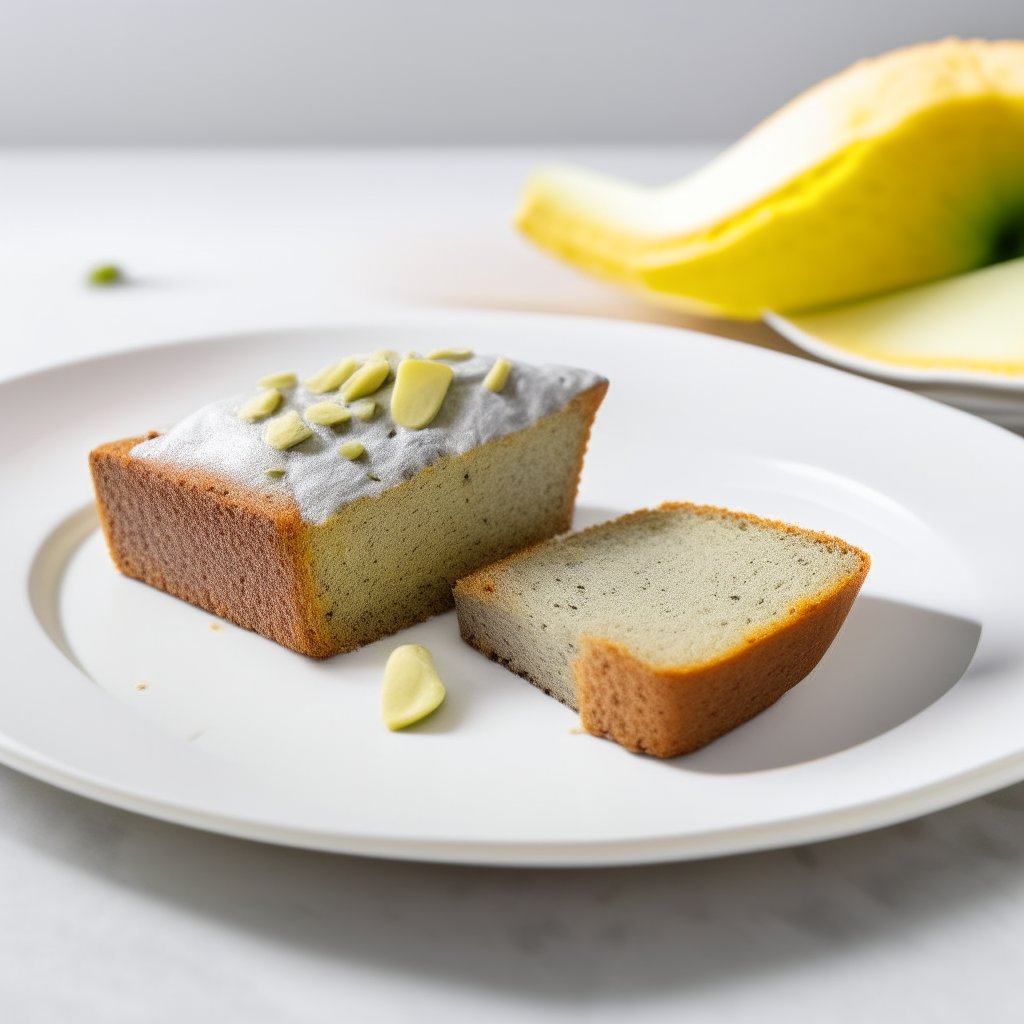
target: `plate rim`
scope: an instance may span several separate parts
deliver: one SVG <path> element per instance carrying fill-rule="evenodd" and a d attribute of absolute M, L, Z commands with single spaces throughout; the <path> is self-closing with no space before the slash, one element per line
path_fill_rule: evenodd
<path fill-rule="evenodd" d="M 426 863 L 545 869 L 558 868 L 610 868 L 719 858 L 828 841 L 888 827 L 983 796 L 1024 779 L 1024 750 L 970 772 L 926 785 L 912 791 L 847 809 L 765 824 L 705 832 L 692 836 L 659 836 L 626 840 L 550 842 L 407 840 L 359 834 L 286 828 L 250 818 L 215 815 L 168 801 L 160 802 L 122 787 L 114 787 L 43 756 L 24 753 L 0 734 L 0 763 L 44 783 L 118 809 L 210 833 L 286 847 L 353 856 Z"/>
<path fill-rule="evenodd" d="M 782 315 L 771 311 L 764 311 L 761 320 L 788 341 L 809 354 L 833 366 L 874 378 L 881 382 L 891 381 L 909 384 L 943 384 L 979 388 L 987 391 L 1019 393 L 1024 392 L 1024 378 L 997 374 L 981 370 L 974 371 L 945 367 L 916 367 L 895 363 L 889 363 L 852 353 L 811 334 Z"/>

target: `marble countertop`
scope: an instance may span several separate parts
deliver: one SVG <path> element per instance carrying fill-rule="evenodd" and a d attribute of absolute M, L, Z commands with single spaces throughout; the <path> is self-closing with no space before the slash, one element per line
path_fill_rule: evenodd
<path fill-rule="evenodd" d="M 396 863 L 302 852 L 204 834 L 104 807 L 0 767 L 0 1017 L 13 1022 L 516 1021 L 747 1022 L 1018 1021 L 1024 1014 L 1016 967 L 1024 946 L 1024 784 L 902 826 L 812 846 L 705 862 L 609 870 L 497 870 Z M 424 150 L 405 151 L 5 153 L 0 163 L 0 377 L 95 354 L 214 332 L 323 323 L 368 305 L 418 304 L 537 310 L 695 325 L 785 351 L 788 345 L 758 324 L 735 328 L 648 309 L 545 259 L 517 237 L 508 225 L 519 181 L 536 162 L 567 157 L 649 181 L 668 180 L 707 157 L 709 150 L 678 148 L 563 152 Z M 89 266 L 117 261 L 134 281 L 123 289 L 89 289 L 81 283 Z"/>

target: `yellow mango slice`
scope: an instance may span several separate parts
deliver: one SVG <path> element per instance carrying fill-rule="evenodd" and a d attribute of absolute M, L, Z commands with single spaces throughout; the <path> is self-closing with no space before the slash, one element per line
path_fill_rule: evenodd
<path fill-rule="evenodd" d="M 309 391 L 316 394 L 326 393 L 338 389 L 356 370 L 358 363 L 355 357 L 349 357 L 341 361 L 323 368 L 304 381 L 304 387 Z"/>
<path fill-rule="evenodd" d="M 702 169 L 677 183 L 652 189 L 575 168 L 556 168 L 535 174 L 528 182 L 517 219 L 519 227 L 538 245 L 582 269 L 618 283 L 657 303 L 707 313 L 755 319 L 766 309 L 784 314 L 842 303 L 960 273 L 1024 253 L 1024 41 L 946 40 L 900 50 L 858 63 L 795 99 Z"/>
<path fill-rule="evenodd" d="M 381 695 L 381 717 L 387 728 L 393 731 L 404 728 L 424 718 L 438 708 L 445 698 L 446 692 L 444 685 L 436 671 L 431 652 L 425 647 L 418 645 L 405 645 L 395 649 L 390 655 L 386 664 Z"/>
<path fill-rule="evenodd" d="M 239 408 L 236 414 L 239 419 L 254 421 L 262 418 L 274 412 L 282 400 L 282 396 L 276 388 L 269 388 L 246 401 Z"/>
<path fill-rule="evenodd" d="M 312 431 L 302 420 L 297 412 L 292 410 L 268 422 L 264 431 L 264 440 L 269 446 L 279 450 L 284 450 L 288 449 L 312 436 Z"/>
<path fill-rule="evenodd" d="M 511 362 L 503 358 L 498 358 L 482 382 L 482 386 L 486 389 L 496 393 L 500 392 L 504 387 L 512 368 Z"/>
<path fill-rule="evenodd" d="M 435 418 L 441 407 L 454 375 L 453 369 L 445 364 L 428 360 L 406 359 L 399 364 L 391 400 L 391 416 L 398 425 L 415 430 L 424 428 Z"/>
<path fill-rule="evenodd" d="M 390 372 L 390 365 L 387 360 L 379 357 L 375 357 L 370 359 L 359 368 L 344 384 L 341 390 L 341 394 L 344 400 L 348 402 L 371 394 L 380 388 Z"/>
<path fill-rule="evenodd" d="M 320 402 L 307 407 L 305 411 L 305 417 L 309 423 L 331 426 L 351 419 L 351 412 L 334 402 Z"/>

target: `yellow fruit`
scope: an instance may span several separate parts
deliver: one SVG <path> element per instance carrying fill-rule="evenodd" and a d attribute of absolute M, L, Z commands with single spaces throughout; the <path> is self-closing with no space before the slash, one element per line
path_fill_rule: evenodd
<path fill-rule="evenodd" d="M 581 268 L 624 285 L 660 303 L 701 312 L 753 319 L 766 310 L 788 312 L 832 305 L 966 271 L 1024 253 L 1024 41 L 947 40 L 900 50 L 861 62 L 798 97 L 701 170 L 672 185 L 651 189 L 575 168 L 556 168 L 535 174 L 528 182 L 516 222 L 537 244 Z"/>

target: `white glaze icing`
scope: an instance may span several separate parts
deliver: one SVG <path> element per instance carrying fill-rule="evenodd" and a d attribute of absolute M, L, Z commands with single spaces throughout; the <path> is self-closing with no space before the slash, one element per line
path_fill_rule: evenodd
<path fill-rule="evenodd" d="M 466 361 L 450 363 L 455 375 L 438 415 L 426 429 L 410 430 L 396 425 L 389 414 L 393 377 L 372 397 L 379 407 L 368 422 L 353 419 L 333 427 L 310 424 L 314 436 L 288 451 L 276 451 L 262 440 L 266 419 L 252 424 L 238 419 L 235 412 L 251 393 L 216 401 L 196 411 L 164 434 L 133 447 L 131 456 L 207 471 L 256 490 L 294 495 L 303 521 L 321 524 L 343 505 L 364 496 L 375 495 L 406 480 L 443 457 L 460 455 L 479 445 L 516 432 L 565 407 L 571 399 L 604 379 L 591 371 L 559 366 L 534 366 L 516 361 L 503 391 L 494 394 L 481 386 L 496 357 L 492 356 L 476 356 Z M 316 395 L 299 386 L 286 392 L 275 416 L 328 400 L 342 402 L 337 392 Z M 337 454 L 340 444 L 355 439 L 364 445 L 367 457 L 353 462 Z M 276 481 L 266 475 L 272 469 L 286 469 L 285 475 Z"/>

